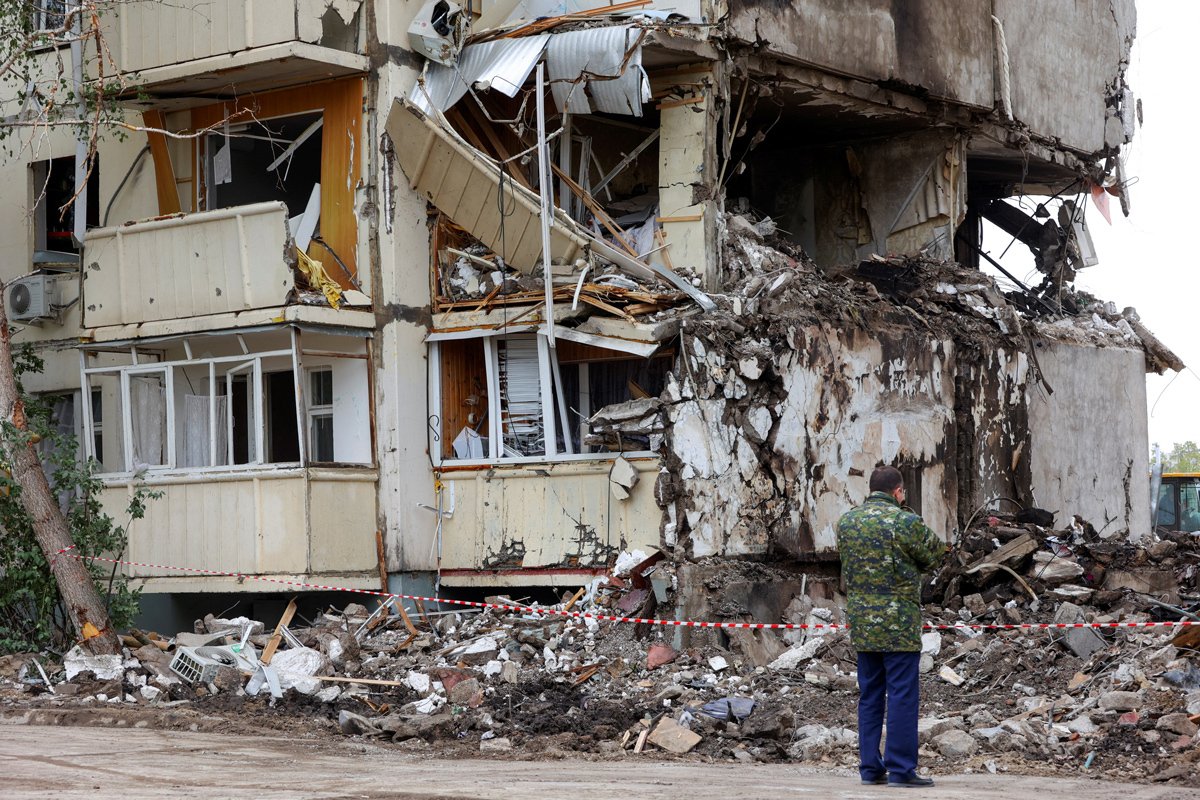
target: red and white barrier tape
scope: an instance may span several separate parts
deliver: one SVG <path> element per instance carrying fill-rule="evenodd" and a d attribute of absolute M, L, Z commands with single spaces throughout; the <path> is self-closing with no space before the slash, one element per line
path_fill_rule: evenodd
<path fill-rule="evenodd" d="M 682 627 L 765 630 L 843 630 L 851 628 L 849 624 L 830 623 L 810 624 L 692 621 L 627 617 L 557 609 L 548 607 L 502 604 L 392 593 L 363 589 L 324 585 L 240 573 L 111 559 L 98 556 L 82 556 L 71 552 L 73 546 L 57 551 L 54 558 L 63 555 L 83 561 L 88 560 L 130 566 L 177 571 L 273 583 L 312 590 L 344 592 L 379 597 L 519 612 L 616 622 Z M 1146 628 L 1200 625 L 1196 620 L 1179 620 L 1175 621 L 1064 623 L 984 623 L 924 624 L 923 630 L 1044 630 L 1082 628 Z"/>

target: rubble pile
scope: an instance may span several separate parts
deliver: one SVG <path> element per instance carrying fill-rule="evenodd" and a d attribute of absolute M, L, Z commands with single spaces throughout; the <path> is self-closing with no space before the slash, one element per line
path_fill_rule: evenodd
<path fill-rule="evenodd" d="M 855 656 L 843 627 L 777 632 L 726 630 L 703 646 L 679 647 L 678 629 L 492 608 L 400 614 L 353 604 L 272 634 L 259 620 L 207 618 L 169 640 L 135 631 L 126 636 L 123 656 L 91 657 L 76 648 L 56 666 L 29 655 L 5 659 L 3 706 L 193 708 L 206 714 L 246 717 L 286 714 L 321 732 L 369 737 L 411 748 L 484 753 L 515 750 L 536 758 L 586 752 L 612 757 L 681 755 L 735 761 L 798 761 L 852 768 L 857 764 Z M 1078 771 L 1197 784 L 1200 773 L 1200 627 L 985 631 L 959 627 L 929 631 L 923 638 L 922 757 L 934 773 L 959 770 Z M 927 619 L 935 624 L 1004 620 L 1150 620 L 1162 609 L 1125 588 L 1107 599 L 1098 588 L 1087 598 L 1073 588 L 1094 577 L 1107 543 L 1066 542 L 1066 536 L 995 514 L 973 530 L 928 587 Z M 565 597 L 553 610 L 671 617 L 673 565 L 636 552 L 622 555 L 613 574 Z M 1164 565 L 1195 585 L 1197 542 L 1165 538 L 1146 547 L 1116 546 L 1106 574 L 1138 564 Z M 800 595 L 793 598 L 782 618 L 817 627 L 845 622 L 838 603 Z M 1054 560 L 1078 565 L 1077 585 L 1042 573 L 1042 554 L 1062 545 L 1074 549 Z M 1018 559 L 1011 544 L 1028 538 L 1036 547 Z M 983 550 L 997 569 L 970 571 Z M 761 647 L 768 632 L 783 644 L 780 650 Z M 268 680 L 260 667 L 275 640 Z M 947 582 L 962 586 L 963 597 L 948 592 Z M 1197 604 L 1181 589 L 1179 602 Z"/>

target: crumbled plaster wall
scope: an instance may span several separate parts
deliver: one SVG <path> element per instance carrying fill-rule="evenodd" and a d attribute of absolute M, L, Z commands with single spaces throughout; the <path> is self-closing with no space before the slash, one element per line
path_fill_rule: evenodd
<path fill-rule="evenodd" d="M 831 554 L 836 548 L 835 523 L 844 510 L 865 499 L 868 473 L 879 462 L 903 464 L 921 472 L 921 512 L 937 532 L 949 538 L 958 523 L 957 353 L 953 342 L 904 330 L 873 331 L 818 325 L 789 325 L 780 340 L 731 339 L 693 324 L 683 338 L 680 369 L 667 388 L 667 463 L 674 479 L 667 495 L 679 504 L 666 515 L 679 529 L 668 533 L 683 542 L 690 557 L 779 555 L 803 558 Z M 999 425 L 998 439 L 1014 436 L 1004 426 L 1007 395 L 1001 391 L 968 396 L 968 413 L 982 432 Z M 1003 375 L 1010 370 L 1011 357 L 1002 350 L 991 354 Z M 998 469 L 994 459 L 983 457 L 977 468 L 989 477 Z M 1000 380 L 998 386 L 1011 389 L 1010 381 Z"/>
<path fill-rule="evenodd" d="M 867 477 L 877 463 L 895 464 L 920 479 L 910 490 L 910 503 L 948 541 L 967 519 L 986 508 L 1040 507 L 1058 513 L 1057 523 L 1068 524 L 1075 513 L 1110 535 L 1148 530 L 1148 503 L 1145 419 L 1134 411 L 1144 407 L 1144 355 L 1140 350 L 1037 340 L 1037 361 L 998 332 L 992 341 L 910 325 L 833 325 L 743 314 L 732 320 L 692 320 L 685 324 L 678 365 L 665 391 L 666 453 L 657 497 L 664 508 L 664 544 L 683 557 L 729 556 L 822 559 L 836 554 L 836 519 L 867 495 Z"/>

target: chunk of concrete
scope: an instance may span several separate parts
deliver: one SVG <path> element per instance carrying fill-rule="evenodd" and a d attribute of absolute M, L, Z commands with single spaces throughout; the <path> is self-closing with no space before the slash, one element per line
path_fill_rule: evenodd
<path fill-rule="evenodd" d="M 1155 726 L 1157 730 L 1170 732 L 1183 736 L 1192 736 L 1196 735 L 1200 727 L 1189 719 L 1189 715 L 1185 713 L 1171 713 L 1163 716 L 1158 719 Z"/>
<path fill-rule="evenodd" d="M 623 457 L 619 457 L 614 460 L 609 474 L 610 486 L 613 497 L 621 501 L 627 500 L 631 495 L 632 491 L 639 481 L 640 477 L 638 472 L 631 462 Z"/>
<path fill-rule="evenodd" d="M 319 651 L 305 647 L 277 651 L 273 658 L 271 665 L 278 673 L 281 690 L 292 688 L 304 694 L 311 695 L 319 691 L 322 686 L 322 682 L 312 677 L 327 669 L 329 663 L 327 657 Z"/>
<path fill-rule="evenodd" d="M 70 681 L 83 672 L 91 672 L 97 680 L 113 680 L 121 678 L 124 670 L 122 655 L 93 655 L 85 651 L 82 647 L 77 645 L 70 650 L 64 657 L 63 663 L 66 674 L 66 679 Z"/>
<path fill-rule="evenodd" d="M 938 751 L 947 758 L 955 759 L 968 758 L 978 750 L 979 744 L 970 734 L 959 730 L 949 730 L 934 738 L 933 742 Z"/>
<path fill-rule="evenodd" d="M 1143 703 L 1142 697 L 1136 692 L 1122 691 L 1112 691 L 1102 695 L 1099 700 L 1100 709 L 1116 711 L 1129 711 L 1136 710 L 1142 707 Z"/>
<path fill-rule="evenodd" d="M 672 719 L 668 717 L 661 720 L 657 726 L 651 731 L 647 738 L 649 742 L 669 752 L 683 754 L 691 751 L 702 739 L 700 735 L 681 726 Z"/>

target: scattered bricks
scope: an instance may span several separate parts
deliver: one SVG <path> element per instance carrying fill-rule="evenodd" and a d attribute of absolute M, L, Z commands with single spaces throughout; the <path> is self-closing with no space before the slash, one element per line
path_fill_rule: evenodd
<path fill-rule="evenodd" d="M 678 653 L 671 646 L 661 643 L 655 643 L 650 646 L 647 656 L 647 670 L 653 670 L 672 662 L 678 657 Z"/>
<path fill-rule="evenodd" d="M 1141 696 L 1137 692 L 1121 691 L 1113 691 L 1100 696 L 1099 705 L 1101 709 L 1121 712 L 1139 709 L 1143 703 Z"/>
<path fill-rule="evenodd" d="M 968 758 L 978 750 L 980 744 L 969 734 L 960 730 L 949 730 L 933 738 L 933 744 L 942 755 L 948 758 L 955 759 Z"/>
<path fill-rule="evenodd" d="M 1163 716 L 1158 719 L 1155 726 L 1157 730 L 1164 731 L 1190 737 L 1195 735 L 1200 728 L 1196 723 L 1191 721 L 1188 714 L 1184 713 L 1171 713 Z"/>

